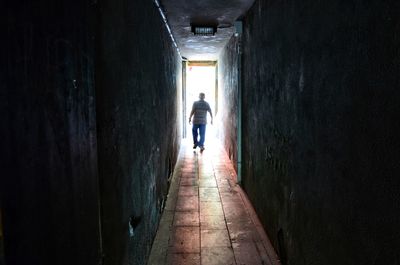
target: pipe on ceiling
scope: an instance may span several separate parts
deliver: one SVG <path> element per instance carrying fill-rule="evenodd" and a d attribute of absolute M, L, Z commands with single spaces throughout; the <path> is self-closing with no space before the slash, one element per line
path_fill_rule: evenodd
<path fill-rule="evenodd" d="M 159 11 L 162 18 L 170 36 L 173 43 L 176 48 L 178 53 L 182 60 L 183 60 L 182 56 L 181 55 L 180 50 L 176 42 L 171 30 L 164 12 L 158 0 L 154 0 L 154 2 Z"/>

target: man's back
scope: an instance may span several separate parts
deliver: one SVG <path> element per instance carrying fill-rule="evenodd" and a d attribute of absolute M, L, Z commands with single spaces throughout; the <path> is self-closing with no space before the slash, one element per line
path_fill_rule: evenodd
<path fill-rule="evenodd" d="M 209 105 L 206 101 L 202 100 L 198 100 L 193 103 L 193 105 L 192 109 L 194 110 L 193 123 L 194 124 L 207 124 L 207 111 L 211 112 L 211 109 Z"/>

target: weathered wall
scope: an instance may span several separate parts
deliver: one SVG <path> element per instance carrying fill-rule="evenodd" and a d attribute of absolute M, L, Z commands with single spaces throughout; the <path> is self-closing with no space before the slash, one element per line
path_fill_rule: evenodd
<path fill-rule="evenodd" d="M 245 18 L 244 47 L 243 127 L 244 131 L 244 186 L 282 259 L 283 264 L 301 265 L 320 264 L 328 265 L 347 264 L 400 264 L 400 234 L 397 227 L 400 221 L 398 145 L 399 126 L 398 117 L 399 110 L 400 46 L 399 1 L 282 1 L 257 1 Z"/>
<path fill-rule="evenodd" d="M 104 265 L 137 264 L 145 264 L 147 259 L 160 217 L 160 212 L 166 197 L 168 177 L 177 157 L 180 138 L 178 130 L 180 118 L 178 108 L 181 72 L 181 62 L 153 1 L 104 0 L 100 3 L 98 48 L 96 68 L 98 133 L 99 172 L 101 181 L 104 260 Z M 129 219 L 135 216 L 133 235 L 129 230 Z"/>
<path fill-rule="evenodd" d="M 218 127 L 218 137 L 223 144 L 226 151 L 237 170 L 237 128 L 238 106 L 238 58 L 238 43 L 239 39 L 236 37 L 232 37 L 220 54 L 218 61 L 218 66 L 219 104 L 221 107 L 217 116 L 219 126 Z"/>
<path fill-rule="evenodd" d="M 93 40 L 94 32 L 92 28 L 93 10 L 92 1 L 7 1 L 0 10 L 3 32 L 1 55 L 1 86 L 0 90 L 1 122 L 1 179 L 0 183 L 2 210 L 5 239 L 6 265 L 87 264 L 100 264 L 100 250 L 98 188 L 96 148 L 96 130 L 94 76 L 94 49 Z"/>

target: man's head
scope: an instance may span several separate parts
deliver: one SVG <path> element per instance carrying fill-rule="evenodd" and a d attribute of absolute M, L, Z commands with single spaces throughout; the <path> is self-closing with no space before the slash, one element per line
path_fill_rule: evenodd
<path fill-rule="evenodd" d="M 204 100 L 205 96 L 205 94 L 204 93 L 200 93 L 199 95 L 199 99 Z"/>

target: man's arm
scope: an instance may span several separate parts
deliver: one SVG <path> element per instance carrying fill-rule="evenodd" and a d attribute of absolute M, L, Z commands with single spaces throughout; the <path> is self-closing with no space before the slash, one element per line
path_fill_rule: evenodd
<path fill-rule="evenodd" d="M 211 124 L 213 124 L 213 116 L 211 108 L 209 106 L 209 110 L 208 110 L 210 114 L 211 118 Z"/>
<path fill-rule="evenodd" d="M 194 104 L 193 104 L 191 112 L 189 118 L 189 124 L 191 124 L 191 119 L 194 114 L 195 111 Z"/>

